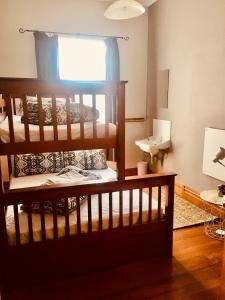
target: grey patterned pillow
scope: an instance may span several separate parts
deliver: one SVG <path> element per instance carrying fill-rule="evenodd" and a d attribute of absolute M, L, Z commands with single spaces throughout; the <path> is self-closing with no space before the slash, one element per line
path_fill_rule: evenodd
<path fill-rule="evenodd" d="M 66 199 L 64 198 L 63 198 L 56 201 L 56 214 L 61 215 L 65 215 L 67 210 L 65 204 Z M 70 213 L 77 209 L 76 197 L 71 197 L 69 198 L 68 199 L 68 213 Z M 52 214 L 53 212 L 53 206 L 52 201 L 44 201 L 43 206 L 44 212 L 47 214 Z M 34 213 L 40 213 L 41 211 L 41 206 L 40 202 L 32 202 L 30 206 L 31 212 Z M 25 212 L 28 212 L 29 208 L 27 204 L 22 204 L 20 207 L 21 210 Z M 80 197 L 80 205 L 81 205 L 87 200 L 87 196 L 84 196 Z"/>
<path fill-rule="evenodd" d="M 50 153 L 29 154 L 25 154 L 15 155 L 14 158 L 14 176 L 17 177 L 39 174 L 56 173 L 60 171 L 65 166 L 64 163 L 63 152 L 52 152 Z"/>
<path fill-rule="evenodd" d="M 27 99 L 27 103 L 28 123 L 30 123 L 28 124 L 39 125 L 39 119 L 38 106 L 38 102 L 36 97 L 28 97 Z M 50 98 L 46 98 L 42 100 L 43 120 L 43 124 L 46 125 L 51 125 L 53 121 L 52 120 L 52 103 Z M 61 100 L 57 100 L 56 103 L 57 103 L 57 107 L 61 104 Z M 21 123 L 24 123 L 24 116 L 22 115 L 21 119 Z"/>
<path fill-rule="evenodd" d="M 85 153 L 82 149 L 81 151 L 67 151 L 63 152 L 64 162 L 65 167 L 69 166 L 73 166 L 77 167 L 81 169 L 86 169 L 86 164 Z"/>
<path fill-rule="evenodd" d="M 75 166 L 82 169 L 89 170 L 97 170 L 104 169 L 108 168 L 106 160 L 105 151 L 100 149 L 98 150 L 92 150 L 72 151 L 64 152 L 64 157 L 65 167 L 68 166 Z"/>
<path fill-rule="evenodd" d="M 90 170 L 96 170 L 105 169 L 108 167 L 107 165 L 105 151 L 100 149 L 98 150 L 85 150 L 85 156 L 86 162 L 85 169 Z"/>
<path fill-rule="evenodd" d="M 81 169 L 91 170 L 95 170 L 106 169 L 107 165 L 106 158 L 104 150 L 98 149 L 100 150 L 84 150 L 78 151 L 56 152 L 45 153 L 33 154 L 19 154 L 14 156 L 14 176 L 17 177 L 39 174 L 57 173 L 61 171 L 64 167 L 71 166 L 75 166 Z"/>
<path fill-rule="evenodd" d="M 82 108 L 82 113 L 84 122 L 87 122 L 99 119 L 99 111 L 95 109 L 95 110 L 91 107 L 84 105 L 81 106 L 79 103 L 70 102 L 70 123 L 72 124 L 80 122 L 80 118 L 81 110 Z M 39 121 L 38 104 L 36 97 L 28 97 L 27 100 L 28 120 L 28 124 L 39 125 Z M 67 115 L 66 100 L 62 98 L 56 98 L 56 105 L 57 125 L 63 125 L 67 124 Z M 52 106 L 52 100 L 49 98 L 42 98 L 43 121 L 43 125 L 53 125 Z M 21 117 L 21 122 L 24 123 L 24 116 Z"/>

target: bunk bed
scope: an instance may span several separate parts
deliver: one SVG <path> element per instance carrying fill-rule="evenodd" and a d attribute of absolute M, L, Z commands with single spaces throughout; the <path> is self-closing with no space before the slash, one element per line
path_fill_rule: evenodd
<path fill-rule="evenodd" d="M 0 137 L 1 176 L 0 197 L 0 239 L 1 283 L 2 297 L 16 289 L 44 282 L 87 273 L 136 259 L 163 255 L 172 256 L 172 246 L 174 182 L 175 173 L 152 174 L 143 176 L 125 177 L 125 82 L 85 82 L 63 81 L 49 82 L 31 79 L 0 78 L 1 110 Z M 42 153 L 71 153 L 75 151 L 98 151 L 93 149 L 103 149 L 107 159 L 115 160 L 116 172 L 108 168 L 96 171 L 94 179 L 80 182 L 67 181 L 43 186 L 43 180 L 56 174 L 33 174 L 15 178 L 15 157 L 22 155 L 38 155 Z M 99 95 L 104 95 L 105 119 L 103 123 L 99 122 L 96 110 Z M 84 99 L 89 94 L 90 103 L 92 118 L 86 118 Z M 31 122 L 29 99 L 36 105 L 36 119 Z M 63 198 L 64 211 L 63 215 L 57 215 L 57 202 Z M 46 121 L 45 101 L 50 102 L 51 112 L 50 120 Z M 63 103 L 65 119 L 61 124 L 58 107 L 59 103 Z M 45 212 L 45 202 L 51 202 L 51 214 Z M 69 208 L 71 198 L 76 207 L 71 214 Z M 38 213 L 32 210 L 35 203 L 40 204 Z M 165 193 L 165 202 L 162 201 L 162 193 Z M 26 211 L 21 212 L 21 206 L 26 207 Z M 61 160 L 65 163 L 65 154 Z M 76 104 L 76 115 L 73 109 Z M 156 191 L 156 197 L 152 196 Z M 72 120 L 75 115 L 76 121 Z"/>

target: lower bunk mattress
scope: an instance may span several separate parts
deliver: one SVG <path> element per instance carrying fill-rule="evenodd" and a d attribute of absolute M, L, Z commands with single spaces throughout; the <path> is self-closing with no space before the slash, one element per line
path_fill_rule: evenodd
<path fill-rule="evenodd" d="M 10 183 L 10 189 L 16 189 L 20 188 L 38 186 L 42 184 L 49 178 L 50 178 L 56 174 L 44 174 L 40 175 L 36 175 L 20 177 L 16 178 L 12 176 Z M 16 233 L 13 206 L 8 206 L 6 214 L 8 241 L 10 245 L 16 245 Z M 19 207 L 19 217 L 20 239 L 21 244 L 25 244 L 29 242 L 28 218 L 27 213 L 20 210 Z M 99 227 L 99 206 L 98 195 L 91 195 L 92 231 L 98 231 Z M 102 229 L 106 231 L 109 227 L 109 194 L 107 193 L 102 194 Z M 112 224 L 113 228 L 119 227 L 119 192 L 114 192 L 112 196 Z M 42 240 L 41 233 L 41 221 L 40 214 L 32 213 L 33 236 L 33 240 L 37 242 Z M 123 191 L 123 226 L 129 226 L 130 212 L 130 208 L 129 191 Z M 139 190 L 133 190 L 132 223 L 136 225 L 139 221 Z M 88 206 L 87 201 L 80 206 L 81 223 L 81 233 L 88 233 Z M 47 239 L 54 239 L 53 222 L 53 216 L 50 214 L 45 214 L 45 230 Z M 149 213 L 149 197 L 147 193 L 143 192 L 142 199 L 142 222 L 144 223 L 148 221 Z M 77 233 L 77 212 L 73 211 L 69 216 L 69 227 L 70 235 L 73 235 Z M 64 216 L 57 216 L 57 221 L 58 237 L 62 237 L 65 236 L 65 231 L 66 225 Z M 107 179 L 116 178 L 116 172 L 109 168 L 104 170 L 94 170 L 95 173 L 101 175 L 101 177 Z M 158 201 L 152 198 L 152 205 L 151 216 L 153 220 L 158 218 Z M 161 216 L 163 213 L 160 207 Z"/>

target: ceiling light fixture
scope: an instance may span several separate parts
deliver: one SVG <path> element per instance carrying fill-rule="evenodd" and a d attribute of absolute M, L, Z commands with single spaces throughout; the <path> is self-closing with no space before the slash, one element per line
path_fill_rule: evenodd
<path fill-rule="evenodd" d="M 106 10 L 104 14 L 105 17 L 109 19 L 116 20 L 120 20 L 133 18 L 141 15 L 145 13 L 145 7 L 138 2 L 133 0 L 118 0 L 111 4 Z"/>

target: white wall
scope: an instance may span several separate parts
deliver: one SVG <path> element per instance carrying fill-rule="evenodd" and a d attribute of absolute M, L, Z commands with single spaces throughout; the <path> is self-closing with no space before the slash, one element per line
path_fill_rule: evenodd
<path fill-rule="evenodd" d="M 215 188 L 220 182 L 202 173 L 202 169 L 205 127 L 211 127 L 225 129 L 225 0 L 159 0 L 149 9 L 149 66 L 148 75 L 149 97 L 148 101 L 149 115 L 153 118 L 167 119 L 172 121 L 172 148 L 162 167 L 158 164 L 158 171 L 174 171 L 178 173 L 176 181 L 198 191 Z M 170 69 L 168 109 L 160 108 L 157 102 L 157 78 L 159 70 Z"/>
<path fill-rule="evenodd" d="M 103 2 L 99 2 L 92 0 L 5 0 L 1 0 L 0 3 L 0 77 L 36 77 L 36 70 L 33 35 L 29 33 L 23 34 L 18 33 L 19 28 L 51 31 L 74 32 L 113 35 L 122 35 L 129 36 L 130 40 L 127 42 L 119 40 L 119 45 L 121 61 L 121 79 L 129 81 L 126 90 L 126 117 L 145 117 L 146 111 L 147 58 L 148 32 L 148 17 L 147 12 L 142 16 L 135 19 L 123 21 L 113 21 L 105 19 L 103 15 L 104 11 L 108 4 Z M 131 123 L 126 125 L 126 167 L 134 167 L 141 154 L 134 144 L 134 139 L 145 137 L 145 124 Z"/>

